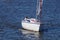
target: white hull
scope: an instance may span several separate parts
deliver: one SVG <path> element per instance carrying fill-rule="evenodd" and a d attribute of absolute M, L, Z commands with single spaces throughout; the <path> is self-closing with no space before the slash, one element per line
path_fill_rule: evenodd
<path fill-rule="evenodd" d="M 35 31 L 39 31 L 40 25 L 40 24 L 35 23 L 31 23 L 22 21 L 22 27 L 25 29 Z"/>

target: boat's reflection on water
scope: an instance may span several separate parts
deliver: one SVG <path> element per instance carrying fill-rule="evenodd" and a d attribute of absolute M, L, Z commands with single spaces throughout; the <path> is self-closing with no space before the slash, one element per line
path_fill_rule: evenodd
<path fill-rule="evenodd" d="M 24 39 L 29 40 L 42 40 L 41 37 L 42 33 L 41 35 L 41 32 L 36 32 L 23 29 L 19 29 L 19 32 L 21 32 L 23 36 Z"/>

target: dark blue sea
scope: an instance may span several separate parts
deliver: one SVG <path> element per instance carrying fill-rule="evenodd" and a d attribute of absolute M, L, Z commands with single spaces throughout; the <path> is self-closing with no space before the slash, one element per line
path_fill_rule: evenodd
<path fill-rule="evenodd" d="M 60 40 L 60 1 L 58 0 L 43 0 L 42 11 L 42 12 L 39 17 L 41 22 L 42 22 L 40 29 L 40 32 L 35 32 L 22 29 L 21 22 L 22 18 L 23 20 L 25 16 L 31 17 L 35 18 L 36 16 L 36 1 L 38 0 L 0 0 L 0 40 Z"/>

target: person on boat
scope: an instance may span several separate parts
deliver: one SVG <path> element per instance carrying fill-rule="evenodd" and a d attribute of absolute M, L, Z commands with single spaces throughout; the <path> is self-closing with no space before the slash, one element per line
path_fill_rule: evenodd
<path fill-rule="evenodd" d="M 27 20 L 29 18 L 27 17 L 26 16 L 24 20 Z"/>
<path fill-rule="evenodd" d="M 26 16 L 24 20 L 27 22 L 30 22 L 30 19 Z"/>
<path fill-rule="evenodd" d="M 24 22 L 36 23 L 37 23 L 37 19 L 33 18 L 29 18 L 26 16 L 24 20 L 26 21 Z"/>

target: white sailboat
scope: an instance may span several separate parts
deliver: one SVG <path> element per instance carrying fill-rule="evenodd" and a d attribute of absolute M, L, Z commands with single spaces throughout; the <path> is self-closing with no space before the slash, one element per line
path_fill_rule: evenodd
<path fill-rule="evenodd" d="M 37 19 L 37 17 L 40 13 L 41 9 L 41 6 L 42 0 L 37 0 L 37 4 L 36 13 L 36 18 L 29 18 L 28 20 L 27 16 L 24 20 L 23 19 L 21 23 L 23 28 L 29 30 L 35 31 L 39 31 L 41 22 Z"/>

